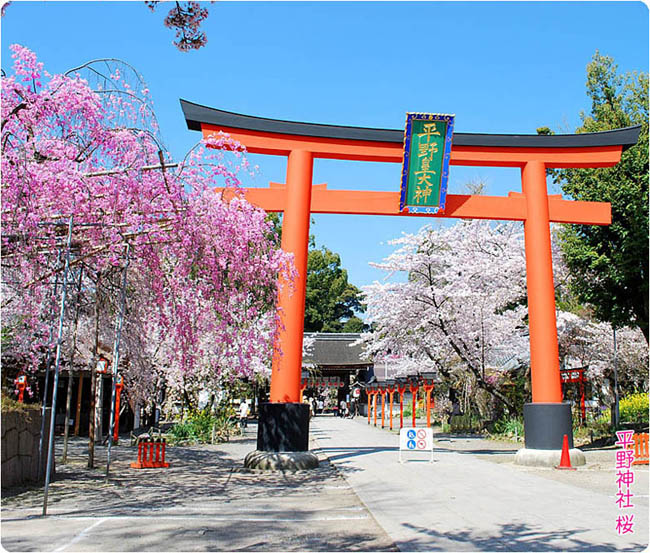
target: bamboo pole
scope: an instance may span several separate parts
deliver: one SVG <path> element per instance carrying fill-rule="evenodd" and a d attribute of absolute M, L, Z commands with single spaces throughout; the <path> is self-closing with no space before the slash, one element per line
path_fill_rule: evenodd
<path fill-rule="evenodd" d="M 119 359 L 119 350 L 121 338 L 121 334 L 125 312 L 127 272 L 130 260 L 130 244 L 127 243 L 125 265 L 123 269 L 121 292 L 121 303 L 119 312 L 116 319 L 116 331 L 113 352 L 113 371 L 110 420 L 109 427 L 109 434 L 106 471 L 106 480 L 109 476 L 111 456 L 111 451 L 115 421 L 116 411 L 116 388 Z"/>
<path fill-rule="evenodd" d="M 89 430 L 88 457 L 88 468 L 94 468 L 95 423 L 95 413 L 96 403 L 95 398 L 97 385 L 96 381 L 99 343 L 99 320 L 100 310 L 99 306 L 100 296 L 101 273 L 98 273 L 96 285 L 95 304 L 94 314 L 95 316 L 95 325 L 93 355 L 91 362 L 91 371 L 90 382 L 91 388 L 90 393 L 91 397 L 90 402 Z"/>
<path fill-rule="evenodd" d="M 61 347 L 63 339 L 63 327 L 65 311 L 65 305 L 70 256 L 70 247 L 73 225 L 73 216 L 70 216 L 69 223 L 68 237 L 65 262 L 65 269 L 63 275 L 62 289 L 57 340 L 55 367 L 53 387 L 52 407 L 50 419 L 50 428 L 48 448 L 48 455 L 46 472 L 42 515 L 47 516 L 47 505 L 49 488 L 54 452 L 54 435 L 57 393 L 61 352 Z"/>
<path fill-rule="evenodd" d="M 67 459 L 69 432 L 69 422 L 71 410 L 72 386 L 74 375 L 73 371 L 78 329 L 78 324 L 80 308 L 80 298 L 83 276 L 83 266 L 79 273 L 79 281 L 77 289 L 76 305 L 74 321 L 73 340 L 69 361 L 68 382 L 67 386 L 65 419 L 64 438 L 62 459 L 62 463 L 66 463 Z"/>
<path fill-rule="evenodd" d="M 40 478 L 42 468 L 43 446 L 43 442 L 45 430 L 46 411 L 47 403 L 47 397 L 49 385 L 49 378 L 51 359 L 52 349 L 51 344 L 54 332 L 55 315 L 54 304 L 52 307 L 52 314 L 49 332 L 48 345 L 48 350 L 45 371 L 45 378 L 43 395 L 41 427 L 39 441 L 38 474 Z M 58 272 L 55 279 L 53 298 L 53 303 L 55 304 L 57 295 L 58 281 Z M 57 257 L 57 266 L 60 262 L 61 252 L 59 249 Z"/>

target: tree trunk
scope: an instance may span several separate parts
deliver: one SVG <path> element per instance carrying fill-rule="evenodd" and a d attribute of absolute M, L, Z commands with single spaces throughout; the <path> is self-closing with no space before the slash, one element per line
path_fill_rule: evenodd
<path fill-rule="evenodd" d="M 444 322 L 438 312 L 438 327 L 443 333 L 447 339 L 448 343 L 470 371 L 475 377 L 479 387 L 484 390 L 503 403 L 511 413 L 516 411 L 515 406 L 500 392 L 493 386 L 487 383 L 482 377 L 480 369 L 474 366 L 471 361 L 464 353 L 461 349 L 460 345 L 456 343 L 452 335 L 448 331 Z M 433 304 L 436 308 L 439 306 Z"/>
<path fill-rule="evenodd" d="M 95 423 L 94 419 L 95 411 L 96 377 L 97 373 L 96 371 L 98 358 L 99 338 L 99 313 L 101 273 L 98 273 L 97 277 L 95 297 L 95 330 L 93 350 L 93 355 L 91 361 L 91 368 L 90 385 L 91 383 L 90 398 L 89 429 L 88 460 L 88 468 L 94 468 Z"/>
<path fill-rule="evenodd" d="M 66 463 L 67 459 L 69 432 L 70 424 L 69 424 L 71 412 L 72 386 L 74 375 L 73 367 L 76 350 L 76 345 L 78 329 L 78 323 L 80 307 L 80 297 L 83 274 L 83 267 L 79 274 L 79 282 L 77 290 L 76 307 L 74 321 L 73 339 L 69 359 L 69 363 L 68 380 L 66 400 L 66 409 L 64 425 L 64 437 L 63 448 L 62 463 Z"/>
<path fill-rule="evenodd" d="M 134 409 L 134 429 L 138 429 L 140 427 L 141 421 L 141 416 L 140 412 L 141 408 L 139 401 L 136 401 L 136 403 Z"/>

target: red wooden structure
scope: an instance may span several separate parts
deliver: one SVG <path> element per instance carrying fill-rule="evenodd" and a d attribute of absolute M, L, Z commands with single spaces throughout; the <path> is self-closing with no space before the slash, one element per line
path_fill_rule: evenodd
<path fill-rule="evenodd" d="M 412 427 L 416 428 L 416 419 L 417 397 L 417 393 L 419 389 L 420 385 L 417 377 L 413 377 L 409 379 L 409 389 L 412 395 Z"/>
<path fill-rule="evenodd" d="M 560 372 L 562 384 L 579 383 L 580 401 L 581 423 L 584 425 L 586 422 L 585 388 L 585 383 L 584 368 L 575 368 L 573 369 L 561 369 Z"/>
<path fill-rule="evenodd" d="M 115 417 L 114 430 L 113 440 L 116 444 L 119 439 L 119 429 L 120 407 L 120 403 L 121 393 L 124 386 L 122 376 L 118 374 L 116 383 L 115 388 L 116 388 L 115 411 Z"/>
<path fill-rule="evenodd" d="M 389 394 L 389 429 L 392 430 L 393 428 L 393 418 L 392 414 L 393 410 L 393 401 L 395 389 L 395 382 L 392 380 L 388 380 L 385 384 L 387 393 Z"/>
<path fill-rule="evenodd" d="M 154 468 L 167 468 L 171 465 L 165 461 L 166 451 L 166 442 L 164 438 L 158 439 L 152 438 L 148 438 L 138 442 L 138 460 L 130 464 L 130 467 L 135 469 Z"/>
<path fill-rule="evenodd" d="M 377 385 L 376 384 L 373 388 L 373 425 L 376 426 L 377 424 L 377 400 L 378 402 L 379 389 Z"/>
<path fill-rule="evenodd" d="M 425 391 L 426 397 L 426 415 L 427 427 L 431 427 L 430 412 L 433 407 L 432 397 L 432 393 L 435 387 L 434 377 L 434 373 L 421 373 L 422 382 L 422 386 Z"/>
<path fill-rule="evenodd" d="M 384 383 L 380 383 L 378 387 L 379 393 L 381 396 L 381 428 L 384 428 L 385 424 L 385 402 L 387 389 Z"/>
<path fill-rule="evenodd" d="M 399 211 L 400 192 L 377 192 L 327 189 L 327 184 L 312 185 L 313 162 L 316 158 L 402 163 L 404 131 L 304 123 L 253 117 L 210 108 L 181 100 L 188 128 L 200 131 L 207 136 L 223 131 L 245 146 L 250 153 L 288 156 L 286 184 L 271 183 L 268 188 L 246 189 L 247 200 L 269 211 L 284 211 L 282 249 L 293 254 L 298 274 L 293 293 L 290 286 L 284 286 L 279 296 L 282 324 L 272 370 L 270 402 L 289 403 L 299 401 L 309 225 L 311 213 L 343 213 L 377 215 L 415 215 Z M 570 201 L 547 193 L 546 170 L 552 168 L 610 167 L 618 163 L 623 149 L 637 143 L 640 126 L 612 131 L 571 135 L 507 135 L 455 133 L 453 137 L 450 165 L 515 167 L 521 170 L 522 189 L 501 197 L 448 194 L 445 213 L 418 216 L 515 220 L 524 222 L 528 299 L 532 396 L 533 404 L 562 404 L 562 394 L 559 363 L 549 223 L 553 222 L 606 225 L 612 221 L 609 203 Z"/>
<path fill-rule="evenodd" d="M 400 398 L 400 431 L 403 427 L 403 399 L 407 386 L 407 380 L 404 378 L 396 378 L 396 385 Z"/>
<path fill-rule="evenodd" d="M 636 433 L 633 435 L 634 449 L 634 461 L 631 463 L 634 465 L 645 464 L 649 464 L 650 457 L 649 452 L 649 437 L 648 433 Z M 629 449 L 633 449 L 630 446 Z"/>

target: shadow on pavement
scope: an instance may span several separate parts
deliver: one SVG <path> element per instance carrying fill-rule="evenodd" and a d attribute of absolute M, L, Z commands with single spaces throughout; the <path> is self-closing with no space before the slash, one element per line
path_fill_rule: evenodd
<path fill-rule="evenodd" d="M 579 535 L 581 531 L 571 530 L 558 530 L 553 532 L 539 531 L 532 526 L 519 523 L 508 523 L 500 525 L 494 532 L 490 534 L 468 531 L 449 532 L 441 533 L 432 528 L 426 528 L 403 522 L 403 526 L 426 536 L 426 542 L 416 539 L 399 542 L 400 550 L 405 551 L 420 551 L 425 543 L 428 551 L 464 550 L 485 551 L 558 551 L 558 542 L 571 543 L 571 547 L 562 546 L 562 550 L 575 551 L 639 551 L 644 549 L 648 544 L 635 543 L 627 544 L 614 542 L 594 544 L 580 539 Z"/>
<path fill-rule="evenodd" d="M 455 453 L 461 454 L 484 455 L 511 455 L 513 456 L 518 452 L 515 450 L 487 449 L 461 449 L 443 448 L 442 451 L 452 451 Z"/>
<path fill-rule="evenodd" d="M 398 449 L 395 447 L 349 447 L 345 448 L 339 447 L 340 448 L 328 447 L 320 447 L 318 451 L 322 451 L 327 456 L 330 461 L 341 460 L 339 459 L 358 457 L 364 455 L 369 455 L 379 453 L 386 451 L 394 451 L 397 455 Z"/>
<path fill-rule="evenodd" d="M 3 512 L 2 545 L 8 551 L 51 550 L 70 540 L 80 528 L 93 527 L 83 538 L 83 545 L 100 542 L 102 551 L 398 551 L 391 539 L 376 523 L 336 469 L 326 459 L 316 470 L 295 472 L 243 470 L 242 452 L 255 449 L 255 437 L 247 434 L 223 445 L 170 447 L 167 451 L 168 469 L 131 469 L 129 465 L 137 455 L 136 447 L 119 446 L 114 449 L 109 481 L 105 477 L 105 451 L 97 447 L 97 468 L 90 471 L 80 443 L 67 465 L 63 465 L 50 489 L 48 517 L 44 519 L 33 513 L 41 508 L 43 497 L 42 488 L 20 494 L 6 503 L 10 511 Z M 53 524 L 58 532 L 56 542 L 48 536 L 46 524 Z M 27 528 L 40 528 L 30 534 Z"/>

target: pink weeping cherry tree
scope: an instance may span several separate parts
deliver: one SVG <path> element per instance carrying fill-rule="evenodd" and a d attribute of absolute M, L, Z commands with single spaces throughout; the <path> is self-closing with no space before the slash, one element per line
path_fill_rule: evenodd
<path fill-rule="evenodd" d="M 239 192 L 239 173 L 247 170 L 244 148 L 224 135 L 212 136 L 198 145 L 181 161 L 173 162 L 163 146 L 147 89 L 137 72 L 118 60 L 96 60 L 63 74 L 50 75 L 29 49 L 13 44 L 13 73 L 2 76 L 2 286 L 3 352 L 11 353 L 32 371 L 43 366 L 45 353 L 52 344 L 52 313 L 58 310 L 52 290 L 58 280 L 60 297 L 62 260 L 69 221 L 72 217 L 70 269 L 84 268 L 77 294 L 69 294 L 70 301 L 81 295 L 85 304 L 75 328 L 92 343 L 85 347 L 97 354 L 98 335 L 110 340 L 112 320 L 95 321 L 98 311 L 91 306 L 101 290 L 114 292 L 105 312 L 116 312 L 118 287 L 106 285 L 118 283 L 129 245 L 124 346 L 128 360 L 128 379 L 147 392 L 160 374 L 175 382 L 177 374 L 217 377 L 223 371 L 246 377 L 268 368 L 276 322 L 275 302 L 280 274 L 293 275 L 292 259 L 275 245 L 272 227 L 263 211 L 247 203 Z M 215 185 L 232 190 L 227 199 L 214 191 Z M 67 309 L 66 330 L 72 328 L 72 309 Z"/>

